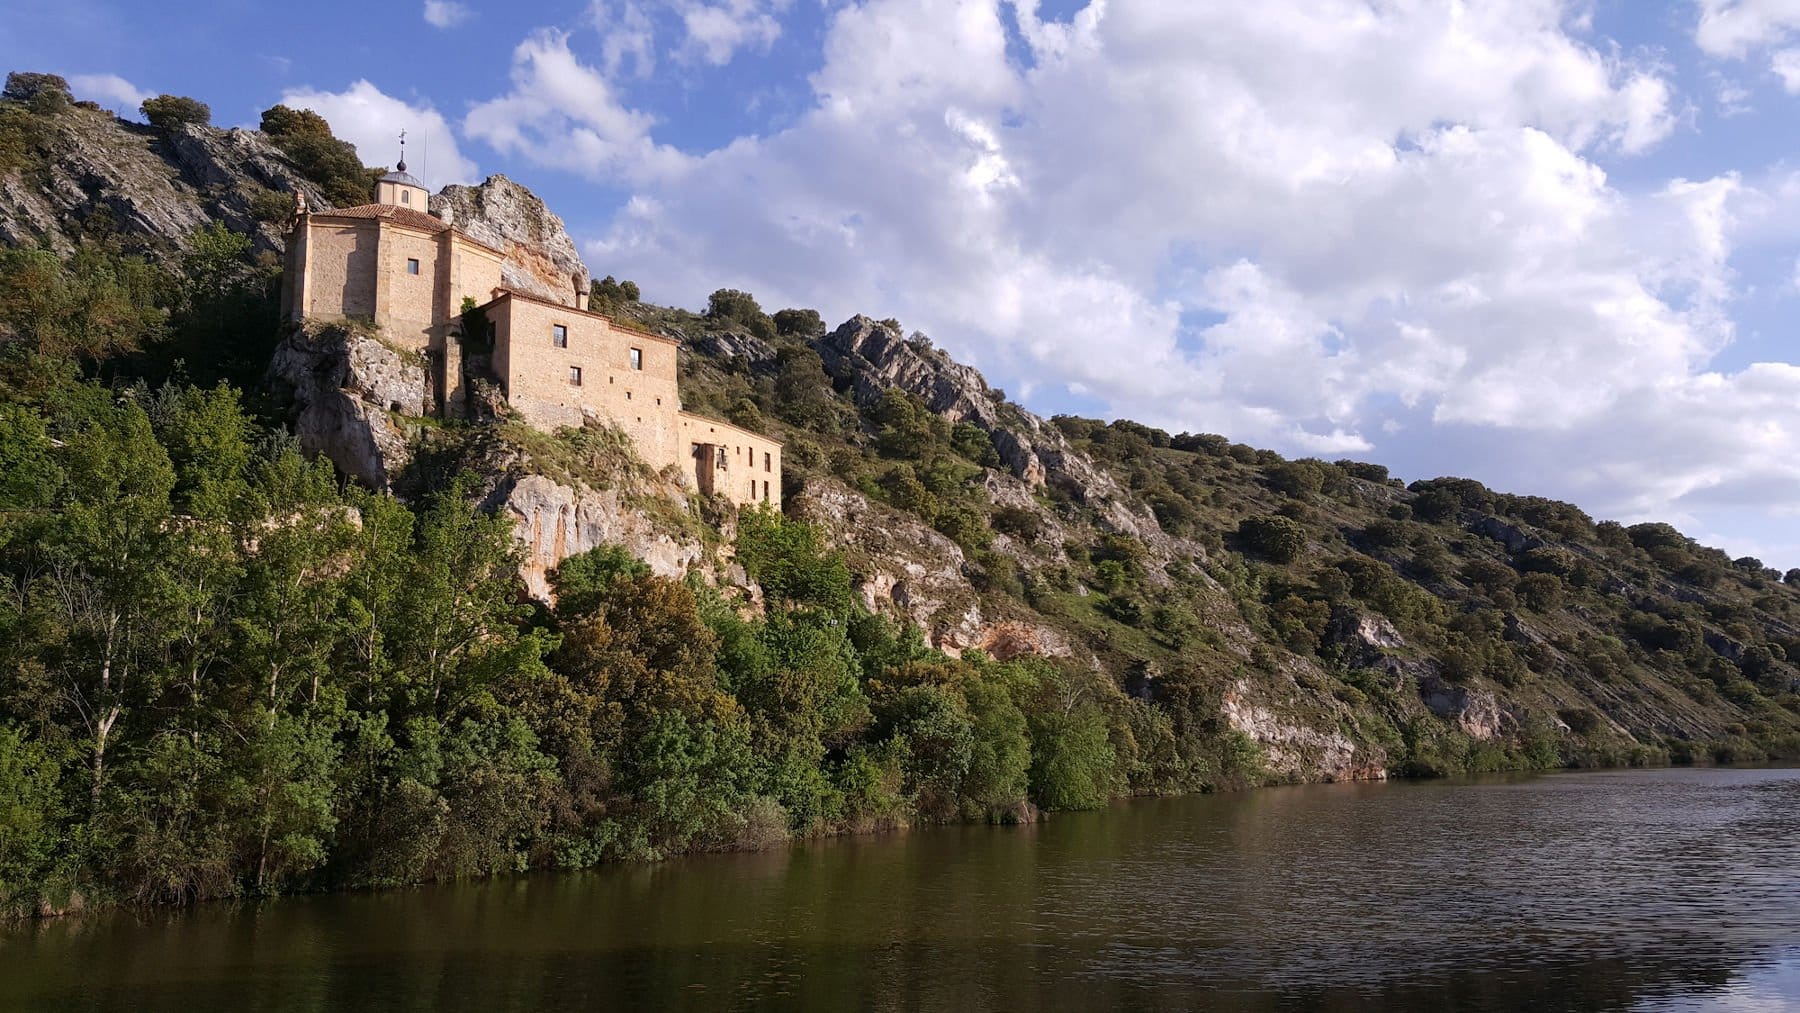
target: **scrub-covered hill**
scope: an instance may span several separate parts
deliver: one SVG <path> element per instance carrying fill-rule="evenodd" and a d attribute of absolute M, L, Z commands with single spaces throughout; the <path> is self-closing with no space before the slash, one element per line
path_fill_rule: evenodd
<path fill-rule="evenodd" d="M 22 912 L 483 875 L 947 820 L 1025 820 L 1118 797 L 1314 780 L 1587 764 L 1749 759 L 1800 752 L 1798 580 L 1695 544 L 1667 525 L 1597 522 L 1572 506 L 1446 478 L 1403 483 L 1375 464 L 1285 459 L 1211 434 L 1169 434 L 1129 422 L 1037 417 L 898 322 L 856 317 L 834 328 L 803 307 L 766 314 L 746 292 L 716 291 L 705 314 L 643 304 L 629 281 L 594 281 L 592 306 L 680 340 L 685 405 L 785 441 L 782 509 L 741 512 L 642 465 L 624 436 L 600 421 L 547 434 L 514 418 L 471 342 L 466 420 L 428 417 L 426 365 L 359 323 L 279 323 L 279 205 L 349 199 L 368 174 L 318 117 L 271 108 L 260 131 L 216 131 L 176 100 L 147 128 L 72 102 L 58 78 L 13 74 L 0 101 L 0 909 Z M 567 277 L 580 265 L 560 221 L 519 185 L 499 178 L 434 199 L 460 226 L 502 239 L 521 272 Z"/>

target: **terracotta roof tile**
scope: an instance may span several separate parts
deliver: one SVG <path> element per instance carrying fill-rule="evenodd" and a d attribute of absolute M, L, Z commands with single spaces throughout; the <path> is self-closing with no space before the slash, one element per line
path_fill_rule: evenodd
<path fill-rule="evenodd" d="M 395 205 L 369 204 L 318 212 L 314 217 L 327 217 L 386 220 L 435 233 L 446 231 L 452 228 L 449 224 L 433 216 L 416 210 Z"/>

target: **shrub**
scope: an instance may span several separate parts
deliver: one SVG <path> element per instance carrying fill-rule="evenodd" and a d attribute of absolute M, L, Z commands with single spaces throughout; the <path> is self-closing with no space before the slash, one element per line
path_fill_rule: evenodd
<path fill-rule="evenodd" d="M 263 187 L 256 187 L 251 193 L 249 199 L 249 209 L 253 217 L 262 222 L 279 223 L 287 220 L 293 209 L 293 201 L 290 196 L 281 192 Z"/>
<path fill-rule="evenodd" d="M 1461 571 L 1462 580 L 1491 598 L 1503 591 L 1511 591 L 1519 581 L 1518 575 L 1509 567 L 1491 560 L 1477 559 L 1464 565 Z"/>
<path fill-rule="evenodd" d="M 1171 438 L 1170 445 L 1173 449 L 1215 457 L 1225 457 L 1231 445 L 1225 437 L 1215 434 L 1202 434 L 1182 433 Z"/>
<path fill-rule="evenodd" d="M 1381 547 L 1397 547 L 1406 545 L 1409 539 L 1409 532 L 1405 522 L 1391 519 L 1371 522 L 1363 529 L 1363 538 L 1370 545 Z"/>
<path fill-rule="evenodd" d="M 34 114 L 46 116 L 60 113 L 71 104 L 72 98 L 66 78 L 54 74 L 25 72 L 12 72 L 7 75 L 4 91 L 0 93 L 0 97 L 25 104 Z"/>
<path fill-rule="evenodd" d="M 1516 591 L 1519 597 L 1529 608 L 1541 612 L 1548 611 L 1559 606 L 1566 597 L 1566 588 L 1562 580 L 1554 574 L 1542 572 L 1534 572 L 1526 575 L 1519 580 Z"/>
<path fill-rule="evenodd" d="M 590 308 L 597 312 L 610 313 L 640 301 L 641 294 L 637 283 L 627 280 L 622 282 L 609 275 L 601 279 L 591 281 L 589 295 Z"/>
<path fill-rule="evenodd" d="M 1334 462 L 1334 466 L 1348 476 L 1377 484 L 1387 485 L 1390 477 L 1388 468 L 1382 465 L 1359 462 L 1346 459 Z"/>
<path fill-rule="evenodd" d="M 951 447 L 960 455 L 986 468 L 998 468 L 1002 463 L 988 433 L 979 427 L 965 422 L 955 424 L 951 434 Z"/>
<path fill-rule="evenodd" d="M 1641 549 L 1648 550 L 1661 547 L 1680 549 L 1686 548 L 1691 544 L 1689 540 L 1671 525 L 1664 523 L 1641 523 L 1627 528 L 1626 532 L 1631 543 Z"/>
<path fill-rule="evenodd" d="M 1238 537 L 1246 549 L 1277 563 L 1289 563 L 1297 558 L 1306 545 L 1305 531 L 1299 524 L 1288 518 L 1276 515 L 1267 515 L 1242 519 L 1237 530 Z"/>
<path fill-rule="evenodd" d="M 144 101 L 140 107 L 141 113 L 152 126 L 162 130 L 169 130 L 184 124 L 205 125 L 210 124 L 211 110 L 207 104 L 188 97 L 163 94 Z"/>
<path fill-rule="evenodd" d="M 1270 617 L 1277 633 L 1289 648 L 1297 652 L 1312 652 L 1316 650 L 1330 620 L 1330 607 L 1326 602 L 1305 600 L 1295 595 L 1287 595 L 1271 608 Z"/>
<path fill-rule="evenodd" d="M 1037 512 L 1028 508 L 1013 506 L 1003 506 L 995 509 L 990 520 L 993 529 L 1028 543 L 1036 541 L 1043 533 L 1043 521 Z"/>
<path fill-rule="evenodd" d="M 756 336 L 765 340 L 773 339 L 776 332 L 775 324 L 750 293 L 732 289 L 718 289 L 709 296 L 706 316 L 710 319 L 723 323 L 740 325 Z"/>
<path fill-rule="evenodd" d="M 1449 492 L 1441 489 L 1428 489 L 1417 496 L 1411 504 L 1412 515 L 1419 520 L 1428 523 L 1442 523 L 1455 517 L 1463 505 L 1461 501 Z"/>
<path fill-rule="evenodd" d="M 805 338 L 815 338 L 825 334 L 826 326 L 819 312 L 814 309 L 787 308 L 776 312 L 772 318 L 777 334 L 784 336 L 793 336 Z"/>
<path fill-rule="evenodd" d="M 327 121 L 312 110 L 297 110 L 281 104 L 262 112 L 260 127 L 275 145 L 284 152 L 302 175 L 320 187 L 326 199 L 336 206 L 351 206 L 365 203 L 371 198 L 372 174 L 365 169 L 354 146 L 334 137 Z"/>
<path fill-rule="evenodd" d="M 1322 468 L 1315 462 L 1306 460 L 1280 462 L 1267 472 L 1269 484 L 1275 489 L 1289 496 L 1303 498 L 1318 494 L 1324 486 L 1325 477 Z"/>

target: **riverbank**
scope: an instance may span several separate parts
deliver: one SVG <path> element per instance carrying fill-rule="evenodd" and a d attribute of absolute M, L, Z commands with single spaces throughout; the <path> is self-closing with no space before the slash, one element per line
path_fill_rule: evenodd
<path fill-rule="evenodd" d="M 903 834 L 805 842 L 791 849 L 454 884 L 47 923 L 0 937 L 0 1005 L 8 1009 L 292 1013 L 375 1006 L 466 1011 L 611 1005 L 634 1008 L 943 1008 L 1042 1011 L 1203 1006 L 1232 1011 L 1327 1003 L 1338 1009 L 1619 1009 L 1641 1004 L 1792 1004 L 1800 857 L 1784 845 L 1800 832 L 1800 770 L 1715 767 L 1571 772 L 1480 779 L 1308 785 L 1131 803 L 1017 827 L 936 827 Z"/>
<path fill-rule="evenodd" d="M 626 859 L 601 864 L 601 869 L 663 864 L 713 855 L 753 853 L 781 853 L 825 842 L 998 826 L 1021 826 L 1049 820 L 1108 815 L 1138 803 L 1254 793 L 1299 787 L 1366 782 L 1424 785 L 1476 784 L 1489 779 L 1519 778 L 1564 773 L 1642 770 L 1777 769 L 1800 758 L 1760 755 L 1741 763 L 1731 758 L 1720 760 L 1713 750 L 1694 750 L 1695 762 L 1673 764 L 1649 761 L 1626 764 L 1541 768 L 1505 767 L 1426 777 L 1396 775 L 1378 778 L 1270 782 L 1178 796 L 1121 796 L 1094 810 L 1044 811 L 1028 805 L 1017 807 L 988 820 L 953 823 L 891 823 L 849 828 L 797 838 L 770 834 L 755 843 L 723 848 L 696 848 L 652 859 Z M 312 887 L 259 896 L 248 892 L 180 902 L 112 900 L 93 903 L 78 894 L 63 905 L 0 914 L 0 925 L 19 925 L 32 921 L 111 915 L 125 910 L 145 917 L 154 911 L 176 911 L 219 904 L 258 903 L 281 898 L 364 894 L 441 885 L 449 880 L 417 880 L 403 883 L 339 885 L 316 884 Z M 460 882 L 507 881 L 523 876 L 577 875 L 581 870 L 539 866 L 464 880 Z"/>

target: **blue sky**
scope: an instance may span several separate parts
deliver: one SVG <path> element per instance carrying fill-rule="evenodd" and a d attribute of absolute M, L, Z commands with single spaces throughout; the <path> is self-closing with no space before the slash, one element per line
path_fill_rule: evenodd
<path fill-rule="evenodd" d="M 565 219 L 594 272 L 636 279 L 652 300 L 698 307 L 713 287 L 749 288 L 769 306 L 814 305 L 834 320 L 862 311 L 920 328 L 1034 409 L 1130 417 L 1173 430 L 1214 431 L 1289 454 L 1378 460 L 1408 478 L 1464 473 L 1506 490 L 1570 498 L 1602 518 L 1671 520 L 1704 540 L 1784 566 L 1800 565 L 1800 353 L 1793 324 L 1800 297 L 1800 4 L 1786 0 L 1509 0 L 1271 0 L 1253 5 L 1166 0 L 574 0 L 540 4 L 195 2 L 181 5 L 68 0 L 12 6 L 0 23 L 6 67 L 61 72 L 84 94 L 129 113 L 141 94 L 168 91 L 209 101 L 219 125 L 248 125 L 279 100 L 320 109 L 373 165 L 393 161 L 393 135 L 409 130 L 409 163 L 437 185 L 503 172 L 540 192 Z"/>

